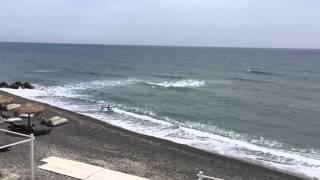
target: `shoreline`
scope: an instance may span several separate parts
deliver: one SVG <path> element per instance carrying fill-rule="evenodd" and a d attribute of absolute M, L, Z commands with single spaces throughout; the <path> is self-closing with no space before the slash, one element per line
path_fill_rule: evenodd
<path fill-rule="evenodd" d="M 182 144 L 180 144 L 167 140 L 141 134 L 118 127 L 88 116 L 47 104 L 23 98 L 0 90 L 0 94 L 14 96 L 18 103 L 29 102 L 33 102 L 43 105 L 46 109 L 46 116 L 51 116 L 54 114 L 58 114 L 68 118 L 71 121 L 67 124 L 53 129 L 51 134 L 37 137 L 36 141 L 45 146 L 52 146 L 58 150 L 56 154 L 67 157 L 71 155 L 72 159 L 97 165 L 104 165 L 104 167 L 152 179 L 197 179 L 196 175 L 199 171 L 203 171 L 207 175 L 227 179 L 271 179 L 286 179 L 291 180 L 304 178 L 308 179 L 307 177 L 300 175 L 281 172 L 275 169 L 270 168 L 229 157 L 224 156 Z M 36 164 L 41 164 L 39 160 L 45 158 L 48 153 L 42 152 L 36 158 Z M 125 156 L 125 163 L 121 162 L 121 158 L 110 156 L 110 154 L 116 154 L 120 156 Z M 0 153 L 0 169 L 5 167 L 6 163 L 1 162 L 1 155 L 6 153 Z M 70 141 L 81 142 L 81 144 L 76 144 L 70 145 Z M 118 153 L 109 150 L 108 147 L 113 147 L 110 149 L 116 149 Z M 48 175 L 48 173 L 42 172 L 38 172 L 44 176 Z M 82 141 L 93 141 L 88 144 Z M 100 144 L 105 148 L 99 148 Z M 145 168 L 136 167 L 140 165 Z M 113 137 L 111 142 L 109 137 Z M 40 151 L 45 150 L 40 147 Z M 116 165 L 112 165 L 113 160 Z M 120 162 L 121 166 L 116 164 Z M 0 128 L 4 128 L 3 124 Z M 81 150 L 77 150 L 80 146 Z"/>

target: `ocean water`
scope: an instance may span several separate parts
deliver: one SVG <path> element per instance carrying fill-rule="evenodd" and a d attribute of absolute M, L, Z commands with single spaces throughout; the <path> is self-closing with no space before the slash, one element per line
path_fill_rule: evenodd
<path fill-rule="evenodd" d="M 29 81 L 37 85 L 35 90 L 22 90 L 1 89 L 11 93 L 94 117 L 111 124 L 140 133 L 161 138 L 250 162 L 281 171 L 302 176 L 320 178 L 320 50 L 268 49 L 169 47 L 133 46 L 64 45 L 54 44 L 0 43 L 0 81 Z M 109 103 L 114 107 L 115 113 L 109 115 L 98 108 Z"/>

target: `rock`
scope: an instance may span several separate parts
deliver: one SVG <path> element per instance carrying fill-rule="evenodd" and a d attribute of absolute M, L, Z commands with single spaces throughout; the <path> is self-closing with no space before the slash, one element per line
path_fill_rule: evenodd
<path fill-rule="evenodd" d="M 22 82 L 18 81 L 13 84 L 15 84 L 19 87 L 23 88 L 24 86 L 24 84 Z"/>
<path fill-rule="evenodd" d="M 29 89 L 34 89 L 34 88 L 29 82 L 25 82 L 24 84 L 24 88 Z"/>
<path fill-rule="evenodd" d="M 19 86 L 20 88 L 22 83 L 18 81 L 19 82 L 17 82 L 10 84 L 10 86 L 9 87 L 13 89 L 19 89 Z"/>
<path fill-rule="evenodd" d="M 20 89 L 18 88 L 27 89 L 34 89 L 34 87 L 28 82 L 23 83 L 19 81 L 15 82 L 9 85 L 8 83 L 4 82 L 0 82 L 0 88 L 5 88 Z"/>
<path fill-rule="evenodd" d="M 10 86 L 5 82 L 1 82 L 0 84 L 0 88 L 8 88 Z"/>

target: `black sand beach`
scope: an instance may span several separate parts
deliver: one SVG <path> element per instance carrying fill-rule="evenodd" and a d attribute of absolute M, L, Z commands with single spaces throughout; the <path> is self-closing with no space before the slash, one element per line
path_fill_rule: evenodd
<path fill-rule="evenodd" d="M 55 156 L 100 166 L 114 170 L 132 174 L 154 180 L 174 179 L 181 180 L 193 180 L 197 179 L 196 175 L 199 171 L 203 171 L 208 175 L 218 177 L 227 180 L 294 180 L 299 178 L 274 171 L 261 167 L 210 153 L 183 145 L 178 144 L 156 138 L 138 134 L 116 127 L 92 118 L 48 105 L 43 105 L 46 109 L 43 116 L 48 117 L 58 115 L 69 119 L 69 123 L 62 126 L 53 128 L 50 134 L 36 137 L 36 145 L 35 149 L 36 165 L 44 164 L 40 160 L 51 156 Z M 25 144 L 13 147 L 8 152 L 0 152 L 0 169 L 6 169 L 13 173 L 17 173 L 25 179 L 29 179 L 29 144 Z M 37 179 L 73 179 L 68 177 L 63 176 L 37 169 L 36 174 Z M 0 141 L 4 141 L 4 139 L 16 140 L 17 138 L 0 132 Z M 30 101 L 23 98 L 14 96 L 18 104 Z M 32 121 L 39 127 L 39 116 Z M 0 91 L 0 94 L 13 96 L 7 93 Z M 6 125 L 1 125 L 0 128 L 6 128 Z"/>

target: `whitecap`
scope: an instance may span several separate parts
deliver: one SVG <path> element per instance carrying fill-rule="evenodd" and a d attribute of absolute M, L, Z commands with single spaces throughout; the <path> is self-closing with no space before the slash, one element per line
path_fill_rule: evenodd
<path fill-rule="evenodd" d="M 146 81 L 145 83 L 150 85 L 163 87 L 167 88 L 171 87 L 180 88 L 186 87 L 184 88 L 192 88 L 201 87 L 205 85 L 205 81 L 201 80 L 185 79 L 184 80 L 176 81 L 168 81 L 158 82 Z"/>
<path fill-rule="evenodd" d="M 56 69 L 38 69 L 40 70 L 35 70 L 31 72 L 38 73 L 52 73 L 60 71 Z"/>

